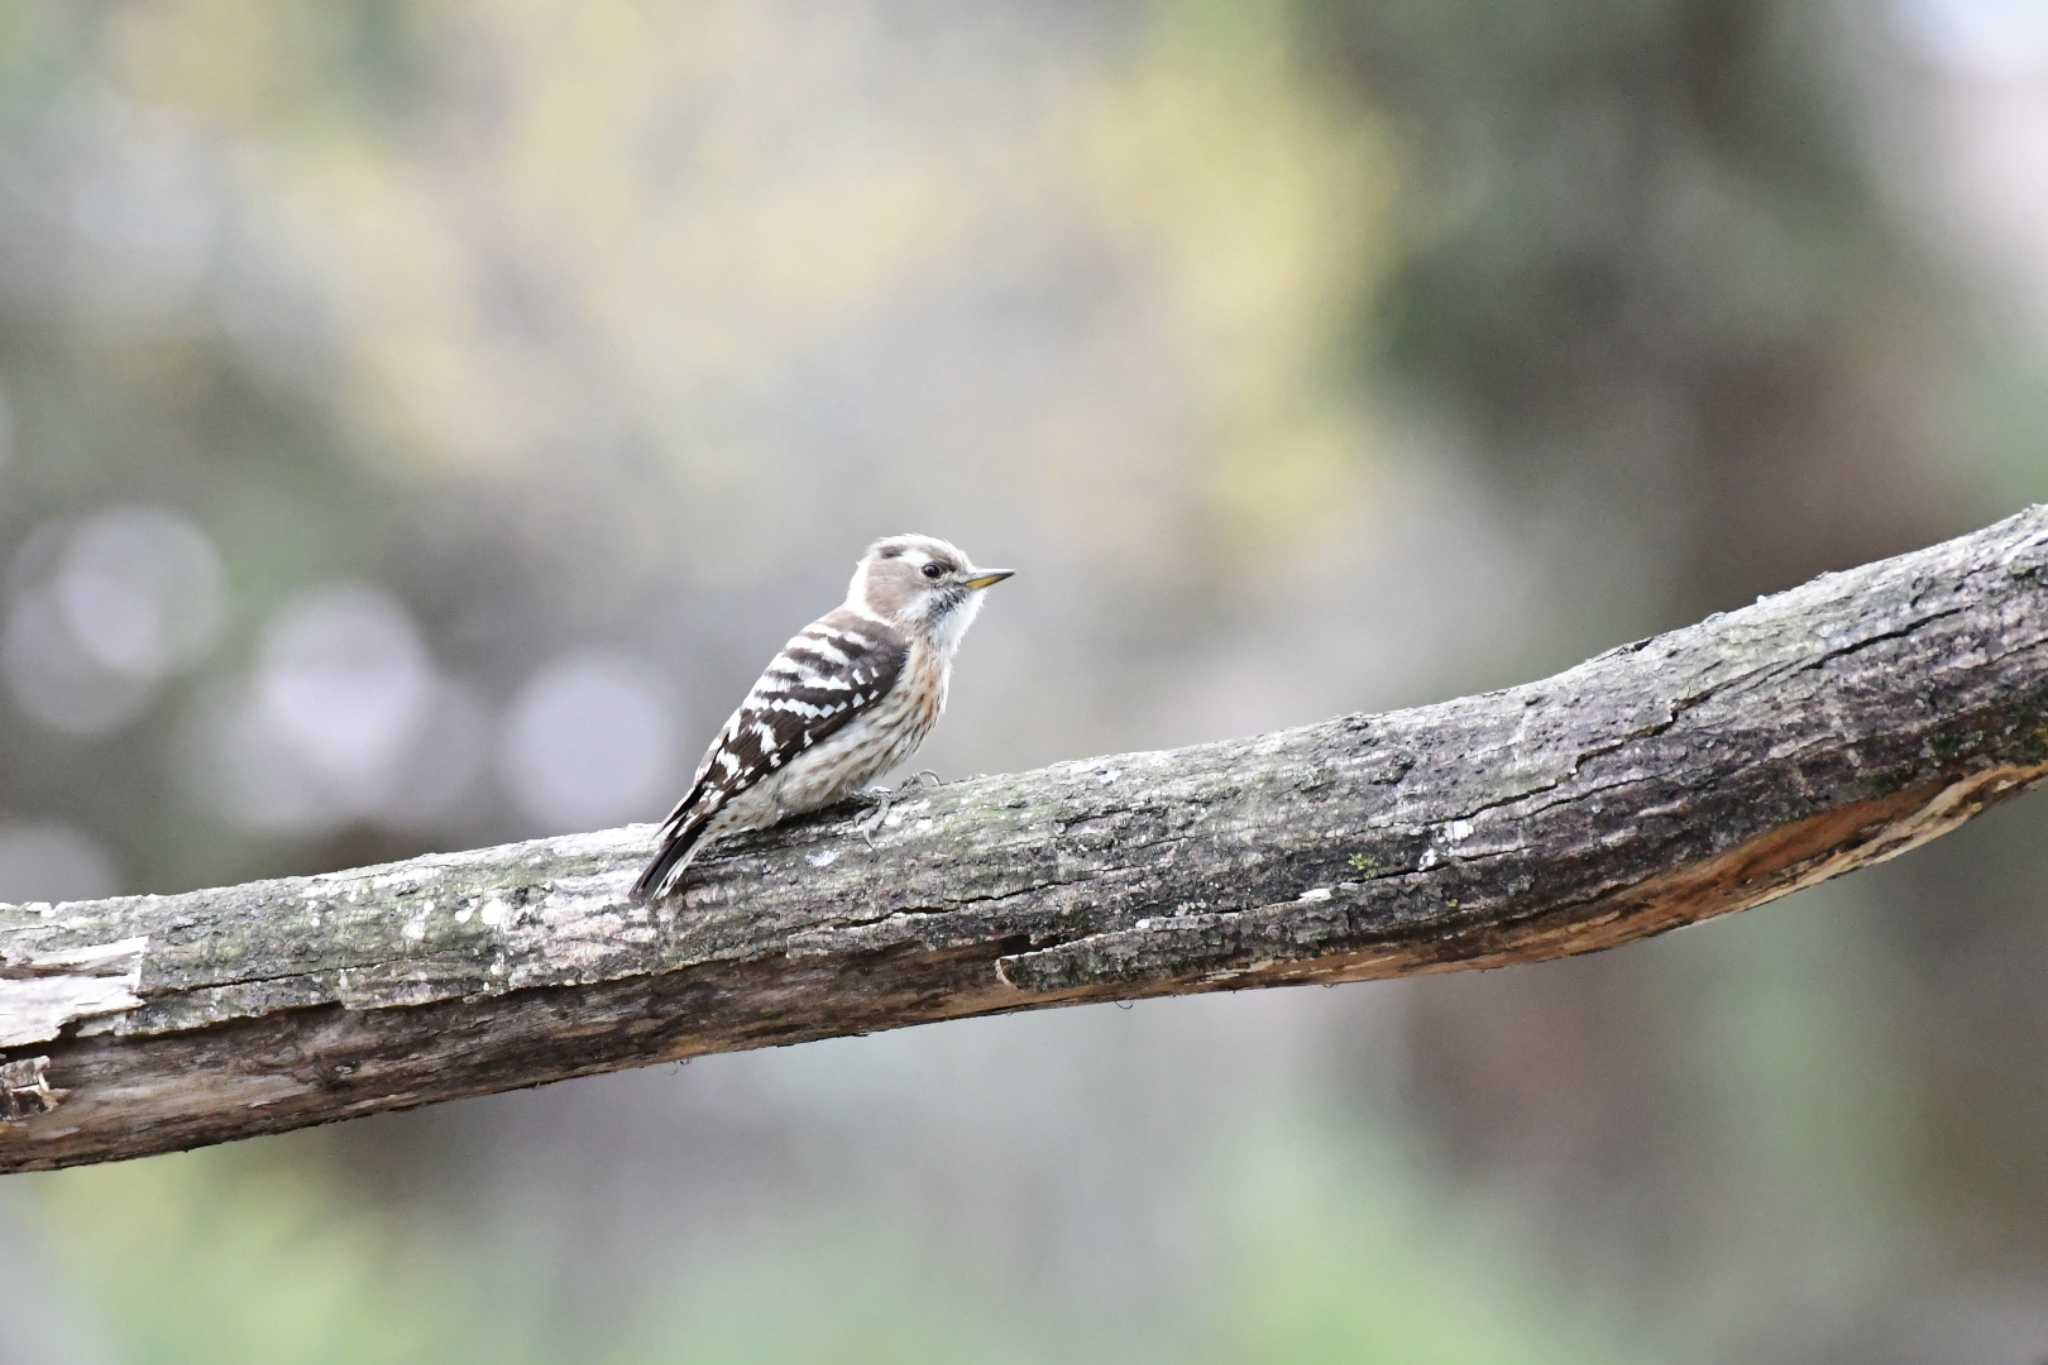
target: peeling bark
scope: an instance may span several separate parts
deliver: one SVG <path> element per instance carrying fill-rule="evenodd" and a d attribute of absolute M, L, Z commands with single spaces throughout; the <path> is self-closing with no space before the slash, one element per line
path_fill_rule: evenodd
<path fill-rule="evenodd" d="M 68 1093 L 52 1089 L 46 1080 L 48 1057 L 36 1056 L 0 1064 L 0 1122 L 19 1122 L 32 1116 L 51 1112 Z"/>
<path fill-rule="evenodd" d="M 66 1025 L 89 1018 L 126 1011 L 142 1004 L 136 993 L 147 938 L 137 937 L 105 943 L 70 944 L 40 953 L 32 949 L 10 957 L 6 939 L 0 939 L 0 1049 L 57 1038 Z"/>
<path fill-rule="evenodd" d="M 1444 704 L 1165 752 L 1129 754 L 954 784 L 896 804 L 872 854 L 851 831 L 848 806 L 731 845 L 699 865 L 682 900 L 637 907 L 624 896 L 654 833 L 645 826 L 202 892 L 0 909 L 0 1172 L 118 1159 L 665 1060 L 1026 1008 L 1169 994 L 1490 967 L 1598 950 L 1762 902 L 1906 851 L 2048 775 L 2048 509 L 2038 508 L 1954 542 L 1822 579 L 1691 627 L 1610 651 L 1552 679 Z"/>

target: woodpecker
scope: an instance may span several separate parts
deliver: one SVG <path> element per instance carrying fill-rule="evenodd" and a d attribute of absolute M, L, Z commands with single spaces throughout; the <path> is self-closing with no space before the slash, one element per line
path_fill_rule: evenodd
<path fill-rule="evenodd" d="M 1012 570 L 976 568 L 958 547 L 935 537 L 905 533 L 872 544 L 855 567 L 844 602 L 793 637 L 767 667 L 706 752 L 687 792 L 663 822 L 658 851 L 633 888 L 636 901 L 674 892 L 696 853 L 729 834 L 769 827 L 791 816 L 829 805 L 911 757 L 945 707 L 951 666 L 960 641 L 979 612 L 984 590 L 1014 575 Z"/>

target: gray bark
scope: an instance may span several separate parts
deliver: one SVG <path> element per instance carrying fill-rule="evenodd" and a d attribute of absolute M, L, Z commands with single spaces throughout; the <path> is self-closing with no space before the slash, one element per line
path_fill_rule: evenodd
<path fill-rule="evenodd" d="M 1914 847 L 2048 774 L 2048 508 L 2037 508 L 1966 538 L 1817 581 L 1691 627 L 1613 650 L 1543 682 L 1398 713 L 1354 716 L 1257 737 L 962 781 L 897 804 L 872 853 L 849 829 L 860 808 L 842 807 L 735 844 L 700 863 L 682 900 L 644 908 L 623 897 L 653 838 L 647 826 L 418 859 L 384 867 L 181 894 L 0 908 L 0 1170 L 35 1169 L 136 1156 L 654 1062 L 1012 1010 L 1210 990 L 1345 981 L 1531 961 L 1597 950 L 1769 900 Z"/>

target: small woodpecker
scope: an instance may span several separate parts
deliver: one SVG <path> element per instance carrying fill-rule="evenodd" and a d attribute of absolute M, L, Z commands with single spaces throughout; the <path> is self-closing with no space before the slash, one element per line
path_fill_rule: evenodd
<path fill-rule="evenodd" d="M 685 795 L 664 821 L 658 851 L 634 887 L 634 898 L 663 897 L 675 890 L 696 854 L 727 834 L 770 827 L 790 816 L 829 805 L 911 757 L 944 710 L 953 655 L 980 608 L 983 590 L 1012 576 L 1012 570 L 976 568 L 958 547 L 934 537 L 906 533 L 875 542 L 858 562 L 844 602 L 793 637 L 765 670 L 707 750 Z"/>

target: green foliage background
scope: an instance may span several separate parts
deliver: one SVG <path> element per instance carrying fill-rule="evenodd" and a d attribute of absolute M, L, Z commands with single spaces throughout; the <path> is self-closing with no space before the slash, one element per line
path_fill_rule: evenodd
<path fill-rule="evenodd" d="M 1310 3 L 513 4 L 31 0 L 0 8 L 0 899 L 172 890 L 657 816 L 733 698 L 875 534 L 928 529 L 1025 570 L 978 627 L 930 761 L 950 774 L 1199 740 L 1506 685 L 1822 572 L 1968 530 L 2042 494 L 2048 256 L 1996 151 L 2048 84 L 2048 44 L 1988 73 L 1927 40 L 1931 0 L 1886 9 L 1715 0 Z M 2018 1361 L 2048 1354 L 2048 1183 L 2039 809 L 2023 802 L 1876 874 L 1612 957 L 1496 975 L 977 1022 L 613 1077 L 178 1157 L 0 1182 L 0 1297 L 12 1361 L 1041 1361 Z"/>

